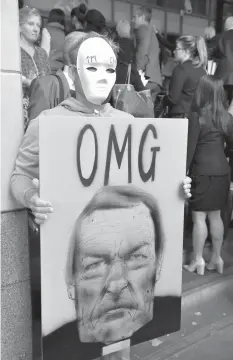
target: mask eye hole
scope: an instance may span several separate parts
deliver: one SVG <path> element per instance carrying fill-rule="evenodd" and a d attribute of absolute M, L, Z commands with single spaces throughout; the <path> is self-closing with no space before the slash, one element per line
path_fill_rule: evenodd
<path fill-rule="evenodd" d="M 87 70 L 92 72 L 96 72 L 97 70 L 97 68 L 95 67 L 87 67 Z"/>
<path fill-rule="evenodd" d="M 114 72 L 115 74 L 115 69 L 111 68 L 108 68 L 106 71 L 109 73 L 113 74 Z"/>

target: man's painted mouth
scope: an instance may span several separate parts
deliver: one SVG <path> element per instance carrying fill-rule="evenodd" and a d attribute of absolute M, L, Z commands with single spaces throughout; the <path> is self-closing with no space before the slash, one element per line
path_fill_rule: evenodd
<path fill-rule="evenodd" d="M 107 311 L 104 315 L 105 321 L 111 321 L 123 318 L 128 312 L 129 314 L 130 309 L 122 308 L 118 308 L 120 309 L 114 309 Z"/>

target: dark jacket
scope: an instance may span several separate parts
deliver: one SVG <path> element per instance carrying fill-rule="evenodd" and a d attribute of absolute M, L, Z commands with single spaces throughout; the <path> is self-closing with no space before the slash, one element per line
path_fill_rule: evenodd
<path fill-rule="evenodd" d="M 73 322 L 65 325 L 47 336 L 43 338 L 43 360 L 92 360 L 101 357 L 103 344 L 97 343 L 80 343 L 76 320 Z M 154 303 L 154 315 L 153 320 L 133 334 L 130 340 L 132 346 L 169 333 L 179 330 L 180 326 L 181 304 L 181 297 L 166 296 L 164 297 L 156 297 Z"/>
<path fill-rule="evenodd" d="M 203 67 L 196 67 L 192 64 L 191 59 L 176 66 L 173 71 L 169 88 L 169 95 L 165 96 L 164 101 L 164 106 L 169 106 L 171 115 L 182 114 L 188 114 L 190 109 L 193 98 L 194 93 L 199 82 L 200 78 L 206 74 L 206 72 Z"/>
<path fill-rule="evenodd" d="M 60 78 L 63 85 L 63 92 L 60 88 L 58 79 L 53 75 L 49 75 L 37 78 L 32 83 L 30 88 L 29 101 L 28 112 L 29 120 L 36 118 L 42 111 L 56 107 L 60 102 L 71 96 L 70 92 L 69 85 L 63 72 L 63 71 L 59 70 L 56 75 Z M 61 99 L 61 90 L 63 93 L 63 99 Z"/>
<path fill-rule="evenodd" d="M 206 112 L 201 115 L 195 115 L 192 113 L 189 118 L 189 132 L 188 141 L 187 164 L 187 169 L 189 169 L 191 175 L 195 175 L 220 176 L 229 174 L 230 170 L 229 165 L 224 150 L 224 144 L 227 143 L 229 149 L 233 149 L 233 116 L 226 112 L 223 121 L 224 125 L 222 129 L 214 127 L 211 123 L 207 126 L 206 121 L 210 115 Z M 202 125 L 202 117 L 205 119 Z"/>
<path fill-rule="evenodd" d="M 133 61 L 133 57 L 135 50 L 134 45 L 132 40 L 128 38 L 118 38 L 116 40 L 119 46 L 119 51 L 117 59 L 116 78 L 116 84 L 125 84 L 127 80 L 128 66 L 131 62 L 131 71 L 130 82 L 134 87 L 136 91 L 141 91 L 145 90 L 145 88 L 141 80 L 141 78 L 137 70 L 136 64 Z"/>
<path fill-rule="evenodd" d="M 156 84 L 161 85 L 162 83 L 161 73 L 160 66 L 160 49 L 158 40 L 152 26 L 141 25 L 138 29 L 135 30 L 136 59 L 137 69 L 144 71 L 146 76 L 150 79 L 151 82 L 155 82 Z"/>
<path fill-rule="evenodd" d="M 233 85 L 233 29 L 226 31 L 220 36 L 220 37 L 218 41 L 217 49 L 219 53 L 219 64 L 216 70 L 215 74 L 218 78 L 222 78 L 224 80 L 224 84 L 227 85 Z"/>
<path fill-rule="evenodd" d="M 51 36 L 50 49 L 49 59 L 50 61 L 50 65 L 52 73 L 56 73 L 59 69 L 63 69 L 64 65 L 64 59 L 63 54 L 65 38 L 65 30 L 63 25 L 53 22 L 55 23 L 48 23 L 46 27 Z"/>

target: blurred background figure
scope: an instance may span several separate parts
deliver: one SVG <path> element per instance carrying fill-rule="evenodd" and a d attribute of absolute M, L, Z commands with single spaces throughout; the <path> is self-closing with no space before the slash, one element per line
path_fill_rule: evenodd
<path fill-rule="evenodd" d="M 18 0 L 18 7 L 19 9 L 23 8 L 24 4 L 24 1 L 22 0 Z"/>
<path fill-rule="evenodd" d="M 76 46 L 83 36 L 87 35 L 83 32 L 74 31 L 67 35 L 65 39 L 64 48 L 64 70 L 59 69 L 56 74 L 53 74 L 37 78 L 32 84 L 30 90 L 28 113 L 29 121 L 39 116 L 42 111 L 53 108 L 60 104 L 63 101 L 72 96 L 75 98 L 76 94 L 74 84 L 69 75 L 69 71 L 68 71 L 70 63 L 69 53 L 70 49 Z"/>
<path fill-rule="evenodd" d="M 71 12 L 70 17 L 71 15 L 71 22 L 75 30 L 80 31 L 81 31 L 84 29 L 85 21 L 85 16 L 87 12 L 87 6 L 83 3 L 80 4 L 80 5 L 72 9 Z"/>
<path fill-rule="evenodd" d="M 212 75 L 215 73 L 217 65 L 216 60 L 216 54 L 217 38 L 215 28 L 211 26 L 207 27 L 206 26 L 204 33 L 204 38 L 206 42 L 207 51 L 208 55 L 208 59 L 207 72 L 208 74 Z"/>
<path fill-rule="evenodd" d="M 28 123 L 28 114 L 27 112 L 29 100 L 29 89 L 31 85 L 32 80 L 39 76 L 46 75 L 50 73 L 50 66 L 48 57 L 46 51 L 37 45 L 39 40 L 42 21 L 40 14 L 37 9 L 33 8 L 25 7 L 19 10 L 20 39 L 21 63 L 22 80 L 23 90 L 23 99 L 24 121 L 24 125 L 26 130 Z"/>
<path fill-rule="evenodd" d="M 65 13 L 60 9 L 52 9 L 49 13 L 48 22 L 47 26 L 43 29 L 42 33 L 42 37 L 41 46 L 46 51 L 49 58 L 50 66 L 52 73 L 56 73 L 59 69 L 63 69 L 64 65 L 63 53 L 65 38 Z"/>
<path fill-rule="evenodd" d="M 136 63 L 139 73 L 144 73 L 148 81 L 146 87 L 151 90 L 152 99 L 155 101 L 157 94 L 161 91 L 162 81 L 160 65 L 160 49 L 158 40 L 155 32 L 153 27 L 151 23 L 152 15 L 152 9 L 144 6 L 140 6 L 136 11 L 133 18 L 135 40 L 136 54 Z"/>
<path fill-rule="evenodd" d="M 233 98 L 233 16 L 231 16 L 226 19 L 224 27 L 224 31 L 221 35 L 218 41 L 217 48 L 219 55 L 219 63 L 217 67 L 215 75 L 219 78 L 223 79 L 224 83 L 225 92 L 230 105 L 230 103 Z"/>
<path fill-rule="evenodd" d="M 119 46 L 119 50 L 117 59 L 116 78 L 116 84 L 126 84 L 129 64 L 131 64 L 130 82 L 134 87 L 136 91 L 140 91 L 145 90 L 145 88 L 141 80 L 141 78 L 137 70 L 136 64 L 133 61 L 135 50 L 133 40 L 131 36 L 131 30 L 130 23 L 126 20 L 120 20 L 116 26 L 117 37 L 115 40 Z"/>
<path fill-rule="evenodd" d="M 178 63 L 173 71 L 169 88 L 169 94 L 164 97 L 164 106 L 169 106 L 169 115 L 172 117 L 186 117 L 190 110 L 194 94 L 201 77 L 206 74 L 206 70 L 208 56 L 204 38 L 191 36 L 182 36 L 177 40 L 175 52 L 175 58 Z"/>
<path fill-rule="evenodd" d="M 89 10 L 88 10 L 85 17 L 85 27 L 84 31 L 87 32 L 93 31 L 98 33 L 101 34 L 107 31 L 106 26 L 106 22 L 105 18 L 101 12 L 97 10 L 93 9 Z"/>

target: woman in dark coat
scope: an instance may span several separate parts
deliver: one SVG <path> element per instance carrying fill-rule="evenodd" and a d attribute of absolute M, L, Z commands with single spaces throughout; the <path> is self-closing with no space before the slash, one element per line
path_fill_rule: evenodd
<path fill-rule="evenodd" d="M 206 74 L 207 58 L 207 51 L 204 38 L 191 36 L 182 36 L 176 41 L 175 57 L 178 63 L 174 69 L 172 75 L 169 88 L 169 94 L 164 97 L 164 106 L 168 106 L 169 108 L 170 117 L 175 117 L 177 118 L 187 116 L 191 108 L 193 97 L 199 81 L 202 76 Z"/>
<path fill-rule="evenodd" d="M 208 218 L 213 247 L 210 261 L 206 268 L 209 270 L 216 270 L 221 274 L 223 271 L 223 261 L 221 257 L 221 249 L 223 241 L 224 231 L 223 222 L 221 216 L 221 210 L 225 207 L 227 203 L 230 185 L 230 168 L 224 152 L 225 141 L 228 145 L 229 149 L 233 149 L 233 118 L 231 114 L 227 112 L 227 105 L 224 91 L 222 81 L 217 79 L 212 75 L 205 75 L 200 81 L 195 94 L 194 101 L 196 113 L 192 113 L 191 122 L 197 121 L 200 129 L 196 131 L 189 132 L 189 145 L 194 143 L 190 141 L 194 136 L 197 140 L 192 159 L 189 156 L 190 152 L 188 146 L 188 157 L 190 160 L 188 165 L 189 175 L 192 179 L 190 206 L 192 210 L 193 226 L 193 232 L 192 236 L 193 244 L 193 260 L 190 265 L 186 265 L 185 269 L 191 272 L 197 271 L 198 275 L 203 275 L 205 268 L 205 262 L 203 258 L 203 248 L 208 234 L 208 230 L 206 220 Z"/>

